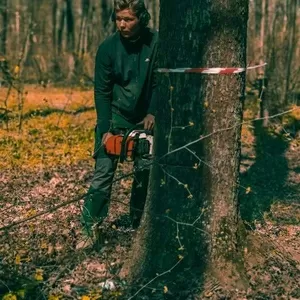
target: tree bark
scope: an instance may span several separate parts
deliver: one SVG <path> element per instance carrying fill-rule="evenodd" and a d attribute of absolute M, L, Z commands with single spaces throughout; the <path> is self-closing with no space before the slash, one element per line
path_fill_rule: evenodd
<path fill-rule="evenodd" d="M 77 54 L 80 60 L 82 57 L 87 51 L 87 23 L 89 14 L 90 6 L 90 1 L 88 0 L 82 0 L 82 12 L 80 30 L 78 44 L 77 50 Z"/>
<path fill-rule="evenodd" d="M 7 4 L 7 0 L 3 0 L 1 1 L 0 2 L 0 13 L 2 20 L 1 25 L 0 46 L 0 59 L 2 56 L 5 57 L 6 53 L 7 32 L 8 21 Z"/>
<path fill-rule="evenodd" d="M 297 0 L 292 0 L 289 2 L 288 13 L 288 45 L 286 53 L 287 53 L 286 62 L 287 66 L 286 71 L 286 76 L 285 97 L 285 104 L 288 105 L 289 95 L 291 83 L 290 81 L 292 74 L 292 67 L 293 59 L 295 55 L 295 50 L 297 46 L 297 34 L 296 36 L 297 30 L 296 32 L 297 24 L 297 6 L 298 8 Z"/>
<path fill-rule="evenodd" d="M 75 50 L 75 37 L 74 18 L 73 14 L 72 1 L 70 0 L 66 0 L 66 26 L 67 32 L 66 30 L 67 38 L 66 36 L 67 42 L 67 50 L 70 54 L 71 53 Z"/>
<path fill-rule="evenodd" d="M 55 57 L 54 59 L 56 62 L 57 56 L 57 40 L 58 42 L 57 35 L 57 11 L 58 7 L 57 0 L 53 0 L 52 7 L 52 29 L 53 27 L 52 34 L 52 44 L 54 56 Z"/>
<path fill-rule="evenodd" d="M 245 287 L 246 282 L 243 270 L 242 250 L 239 246 L 238 200 L 237 200 L 242 112 L 245 84 L 245 73 L 232 75 L 169 74 L 159 76 L 159 110 L 156 117 L 155 146 L 155 163 L 151 169 L 150 189 L 141 226 L 132 249 L 131 258 L 124 267 L 123 273 L 128 275 L 128 281 L 136 283 L 142 277 L 145 281 L 160 278 L 156 285 L 166 285 L 180 299 L 176 292 L 183 289 L 192 291 L 188 284 L 196 284 L 191 279 L 188 283 L 184 276 L 188 273 L 190 278 L 197 276 L 197 283 L 209 282 L 209 278 L 214 278 L 225 287 Z M 245 67 L 248 11 L 248 1 L 220 0 L 191 2 L 178 0 L 161 0 L 160 13 L 160 35 L 158 65 L 165 68 L 196 67 Z M 151 288 L 155 284 L 151 280 Z"/>
<path fill-rule="evenodd" d="M 285 87 L 285 82 L 286 80 L 285 75 L 283 76 L 285 68 L 285 50 L 283 46 L 285 42 L 283 28 L 284 30 L 285 8 L 281 2 L 277 2 L 274 11 L 269 11 L 269 15 L 271 12 L 274 17 L 273 20 L 270 20 L 271 24 L 271 28 L 269 28 L 269 36 L 267 48 L 268 48 L 268 65 L 266 69 L 266 73 L 268 80 L 268 90 L 265 97 L 267 105 L 267 109 L 270 116 L 281 112 L 284 107 Z"/>

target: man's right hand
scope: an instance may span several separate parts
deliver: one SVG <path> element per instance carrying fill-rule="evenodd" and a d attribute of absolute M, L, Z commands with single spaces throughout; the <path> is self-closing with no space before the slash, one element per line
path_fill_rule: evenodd
<path fill-rule="evenodd" d="M 102 144 L 105 145 L 105 144 L 109 138 L 113 136 L 113 134 L 109 132 L 105 133 L 104 133 L 102 137 Z"/>

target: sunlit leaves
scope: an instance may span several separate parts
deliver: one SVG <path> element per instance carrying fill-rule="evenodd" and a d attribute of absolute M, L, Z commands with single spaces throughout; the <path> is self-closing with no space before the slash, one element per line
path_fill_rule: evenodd
<path fill-rule="evenodd" d="M 41 269 L 36 269 L 36 271 L 34 277 L 36 281 L 42 281 L 44 280 L 43 275 L 44 271 Z"/>

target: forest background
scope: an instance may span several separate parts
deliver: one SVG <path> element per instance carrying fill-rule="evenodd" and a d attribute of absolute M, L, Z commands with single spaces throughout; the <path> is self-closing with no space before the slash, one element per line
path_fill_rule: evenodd
<path fill-rule="evenodd" d="M 22 298 L 24 294 L 34 299 L 40 297 L 55 299 L 66 298 L 98 299 L 102 297 L 121 298 L 123 289 L 122 282 L 115 280 L 128 251 L 132 234 L 127 228 L 124 216 L 127 212 L 131 180 L 131 165 L 120 165 L 117 173 L 117 181 L 113 190 L 111 214 L 107 221 L 107 247 L 100 253 L 72 256 L 78 227 L 79 203 L 72 200 L 87 189 L 93 170 L 92 150 L 95 117 L 92 92 L 95 55 L 99 44 L 116 29 L 110 19 L 112 11 L 112 1 L 78 0 L 0 0 L 0 221 L 0 295 Z M 244 198 L 250 203 L 258 204 L 250 217 L 246 216 L 247 206 L 243 210 L 246 221 L 258 221 L 255 231 L 257 245 L 264 244 L 267 239 L 271 252 L 249 260 L 248 271 L 252 284 L 249 294 L 255 297 L 288 295 L 292 299 L 300 299 L 300 291 L 296 284 L 299 273 L 300 248 L 299 237 L 300 209 L 299 205 L 300 191 L 299 162 L 300 139 L 299 135 L 300 71 L 300 0 L 250 0 L 248 28 L 248 66 L 267 62 L 267 66 L 247 73 L 247 84 L 244 117 L 247 122 L 262 117 L 266 130 L 258 132 L 256 126 L 243 125 L 241 173 Z M 159 0 L 145 0 L 152 17 L 150 26 L 159 29 Z M 161 290 L 151 291 L 167 297 L 170 292 L 162 282 Z M 55 206 L 70 202 L 57 210 Z M 10 225 L 27 220 L 19 226 Z M 37 217 L 41 213 L 47 213 L 41 217 Z"/>

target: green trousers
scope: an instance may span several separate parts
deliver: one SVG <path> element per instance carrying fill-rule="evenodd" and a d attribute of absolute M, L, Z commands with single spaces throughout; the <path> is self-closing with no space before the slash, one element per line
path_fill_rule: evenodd
<path fill-rule="evenodd" d="M 114 156 L 107 155 L 101 143 L 102 135 L 97 131 L 96 127 L 95 134 L 95 152 L 94 150 L 95 168 L 94 173 L 89 190 L 85 198 L 84 204 L 81 217 L 81 221 L 88 231 L 95 224 L 101 224 L 107 215 L 108 213 L 111 195 L 112 184 L 117 166 L 118 158 Z M 134 170 L 135 170 L 133 183 L 131 191 L 130 206 L 130 214 L 132 225 L 134 228 L 138 227 L 143 211 L 147 194 L 149 175 L 149 168 L 140 168 L 144 161 L 139 160 L 134 163 Z M 117 133 L 125 130 L 124 125 L 129 128 L 134 126 L 134 124 L 122 123 L 122 119 L 115 116 L 113 120 L 113 127 L 112 132 L 116 134 Z"/>

